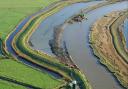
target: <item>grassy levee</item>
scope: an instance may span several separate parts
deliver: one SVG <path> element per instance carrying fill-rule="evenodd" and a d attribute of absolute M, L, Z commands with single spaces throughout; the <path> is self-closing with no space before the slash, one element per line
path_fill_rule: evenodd
<path fill-rule="evenodd" d="M 0 56 L 4 57 L 9 58 L 10 56 L 6 51 L 4 43 L 2 39 L 0 37 Z"/>
<path fill-rule="evenodd" d="M 56 79 L 52 77 L 48 74 L 44 72 L 40 72 L 40 71 L 27 66 L 19 62 L 9 59 L 2 59 L 4 60 L 0 60 L 0 79 L 2 75 L 2 77 L 2 79 L 8 81 L 15 83 L 16 83 L 17 80 L 17 84 L 28 87 L 34 86 L 35 87 L 45 89 L 50 89 L 60 86 L 62 84 L 64 84 L 64 81 L 57 79 Z M 4 79 L 3 77 L 5 77 Z M 7 78 L 6 80 L 6 76 Z M 51 82 L 48 82 L 49 81 Z"/>
<path fill-rule="evenodd" d="M 0 80 L 0 88 L 3 89 L 27 89 L 25 87 L 12 83 L 6 81 Z"/>
<path fill-rule="evenodd" d="M 115 47 L 116 50 L 121 57 L 128 63 L 128 54 L 124 48 L 123 44 L 122 43 L 121 41 L 120 43 L 120 39 L 119 34 L 120 36 L 119 31 L 119 25 L 121 25 L 125 19 L 126 18 L 128 17 L 128 12 L 126 13 L 125 11 L 124 14 L 117 19 L 110 27 L 110 31 L 113 38 L 113 43 Z"/>
<path fill-rule="evenodd" d="M 56 59 L 49 56 L 45 54 L 42 55 L 42 54 L 36 52 L 32 49 L 29 46 L 27 42 L 28 38 L 29 39 L 31 32 L 33 32 L 35 29 L 39 24 L 42 20 L 54 13 L 58 11 L 65 6 L 70 5 L 68 4 L 75 3 L 70 1 L 66 1 L 60 4 L 55 8 L 52 9 L 46 12 L 41 14 L 42 15 L 38 15 L 32 18 L 23 28 L 15 37 L 13 41 L 13 44 L 12 45 L 14 49 L 20 57 L 21 56 L 25 58 L 25 59 L 30 61 L 43 67 L 45 67 L 51 70 L 52 71 L 58 72 L 59 73 L 65 77 L 67 81 L 68 79 L 69 81 L 73 80 L 77 80 L 80 87 L 80 89 L 91 89 L 90 85 L 89 85 L 88 81 L 82 73 L 78 70 L 74 69 L 74 70 L 58 62 Z"/>

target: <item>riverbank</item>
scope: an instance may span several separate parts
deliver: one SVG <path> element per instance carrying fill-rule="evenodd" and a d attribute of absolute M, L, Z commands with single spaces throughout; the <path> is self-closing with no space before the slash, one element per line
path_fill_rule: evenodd
<path fill-rule="evenodd" d="M 112 36 L 110 31 L 113 30 L 110 27 L 114 24 L 116 20 L 122 16 L 121 14 L 125 12 L 124 11 L 120 12 L 122 11 L 116 11 L 118 12 L 113 12 L 107 15 L 106 15 L 94 23 L 94 24 L 91 29 L 90 36 L 90 43 L 92 48 L 95 55 L 100 58 L 100 62 L 106 66 L 107 66 L 107 67 L 117 78 L 124 87 L 128 88 L 127 75 L 128 77 L 128 69 L 127 71 L 128 67 L 127 64 L 117 52 L 115 46 L 112 44 L 114 44 L 112 40 L 114 40 L 114 38 Z M 126 15 L 125 13 L 124 15 Z M 118 26 L 117 24 L 116 26 Z M 114 29 L 116 28 L 112 28 Z"/>

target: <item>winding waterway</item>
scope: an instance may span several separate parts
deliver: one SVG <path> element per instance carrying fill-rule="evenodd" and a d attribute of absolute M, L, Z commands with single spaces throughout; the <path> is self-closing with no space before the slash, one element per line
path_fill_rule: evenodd
<path fill-rule="evenodd" d="M 89 46 L 89 41 L 88 37 L 90 28 L 93 23 L 104 15 L 111 12 L 111 11 L 118 10 L 126 9 L 127 7 L 128 2 L 120 2 L 115 4 L 102 7 L 92 11 L 87 14 L 86 15 L 88 19 L 86 22 L 86 20 L 81 23 L 77 23 L 70 25 L 65 29 L 64 34 L 63 40 L 65 40 L 68 50 L 70 54 L 75 62 L 79 67 L 86 75 L 94 89 L 122 89 L 116 81 L 115 83 L 115 80 L 111 73 L 108 72 L 105 68 L 105 67 L 100 66 L 97 58 L 93 56 L 92 51 Z M 48 45 L 48 41 L 53 38 L 53 28 L 58 25 L 61 24 L 71 16 L 78 12 L 82 9 L 92 5 L 94 5 L 102 1 L 92 1 L 94 2 L 83 3 L 79 3 L 68 6 L 57 13 L 49 17 L 43 21 L 34 33 L 30 39 L 34 49 L 43 51 L 52 55 L 50 48 Z M 11 47 L 11 44 L 14 37 L 20 30 L 25 24 L 33 15 L 27 18 L 19 24 L 15 31 L 11 34 L 6 42 L 7 50 L 14 55 L 19 59 L 22 61 L 24 61 L 28 64 L 33 66 L 40 67 L 24 60 L 23 58 L 19 57 Z M 60 76 L 58 75 L 48 70 L 48 72 L 56 76 Z"/>
<path fill-rule="evenodd" d="M 127 4 L 128 2 L 120 2 L 115 4 L 102 7 L 92 11 L 87 14 L 86 15 L 88 19 L 86 22 L 86 20 L 81 23 L 77 23 L 70 25 L 66 28 L 64 32 L 64 36 L 63 40 L 65 40 L 69 52 L 75 62 L 79 67 L 86 75 L 94 89 L 122 89 L 122 87 L 117 83 L 115 79 L 110 72 L 100 65 L 98 64 L 100 64 L 98 60 L 94 55 L 93 57 L 92 51 L 89 46 L 89 41 L 88 37 L 90 28 L 93 23 L 104 15 L 113 11 L 118 10 L 122 10 L 127 8 Z M 35 49 L 43 51 L 47 53 L 52 54 L 52 53 L 49 46 L 48 45 L 48 41 L 53 38 L 53 31 L 54 27 L 61 24 L 71 16 L 76 13 L 80 11 L 83 8 L 85 8 L 91 5 L 97 4 L 94 2 L 90 2 L 88 3 L 80 3 L 74 4 L 63 9 L 59 12 L 49 17 L 43 21 L 36 31 L 32 36 L 30 40 L 32 42 L 33 46 Z M 98 1 L 97 2 L 98 4 Z"/>
<path fill-rule="evenodd" d="M 91 1 L 93 2 L 81 3 L 76 3 L 66 7 L 62 9 L 62 10 L 51 16 L 50 16 L 43 21 L 39 26 L 35 32 L 33 34 L 30 39 L 30 40 L 32 44 L 34 49 L 39 50 L 40 50 L 51 55 L 53 55 L 50 48 L 48 42 L 49 44 L 49 40 L 53 38 L 53 31 L 54 27 L 55 27 L 63 23 L 64 23 L 65 19 L 66 20 L 73 15 L 77 13 L 82 9 L 87 7 L 93 5 L 103 2 L 104 1 Z"/>
<path fill-rule="evenodd" d="M 86 22 L 86 20 L 81 23 L 77 23 L 70 25 L 65 29 L 64 36 L 64 40 L 66 41 L 69 52 L 75 62 L 79 67 L 86 75 L 90 82 L 93 87 L 93 89 L 122 89 L 122 88 L 115 80 L 111 73 L 107 72 L 109 71 L 104 68 L 106 67 L 102 67 L 99 62 L 97 58 L 94 55 L 93 57 L 92 51 L 89 45 L 89 33 L 91 25 L 98 19 L 107 14 L 113 11 L 118 10 L 122 10 L 128 8 L 127 6 L 128 2 L 120 2 L 118 3 L 102 7 L 92 11 L 86 14 L 86 15 L 88 19 Z"/>

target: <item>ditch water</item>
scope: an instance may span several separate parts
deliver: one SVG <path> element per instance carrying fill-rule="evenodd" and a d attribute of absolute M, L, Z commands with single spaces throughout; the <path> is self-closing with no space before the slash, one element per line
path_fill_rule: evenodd
<path fill-rule="evenodd" d="M 126 46 L 128 50 L 128 17 L 124 22 L 124 31 L 123 29 L 125 39 L 126 41 Z"/>

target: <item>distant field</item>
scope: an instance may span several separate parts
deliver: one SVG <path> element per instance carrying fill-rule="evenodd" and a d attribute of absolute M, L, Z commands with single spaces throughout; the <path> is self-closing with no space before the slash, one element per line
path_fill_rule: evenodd
<path fill-rule="evenodd" d="M 0 0 L 0 37 L 2 34 L 2 38 L 5 38 L 7 34 L 13 30 L 14 30 L 15 26 L 23 19 L 27 16 L 28 16 L 33 13 L 36 12 L 42 8 L 46 7 L 48 5 L 53 2 L 58 1 L 59 0 L 19 0 L 21 1 L 17 0 Z"/>
<path fill-rule="evenodd" d="M 62 81 L 52 78 L 49 74 L 37 71 L 38 70 L 33 69 L 22 64 L 10 59 L 2 59 L 4 60 L 0 60 L 0 76 L 3 76 L 9 78 L 25 83 L 35 86 L 45 89 L 53 89 L 53 88 L 62 84 Z M 1 86 L 1 81 L 0 84 Z M 49 81 L 51 82 L 48 82 Z"/>

